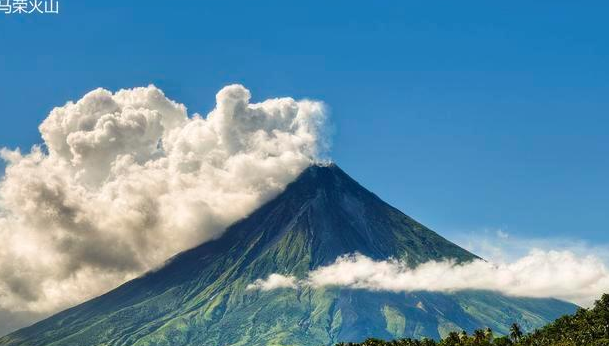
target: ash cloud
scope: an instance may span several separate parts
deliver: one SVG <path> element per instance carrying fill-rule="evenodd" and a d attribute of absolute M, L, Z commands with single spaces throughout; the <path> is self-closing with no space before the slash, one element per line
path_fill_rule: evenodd
<path fill-rule="evenodd" d="M 169 99 L 155 86 L 121 90 L 115 93 L 102 89 L 92 91 L 79 100 L 54 109 L 39 127 L 44 143 L 23 154 L 20 150 L 2 149 L 1 155 L 6 162 L 5 176 L 0 185 L 0 274 L 0 309 L 25 315 L 53 312 L 104 292 L 160 264 L 175 253 L 220 236 L 226 227 L 276 195 L 305 168 L 327 151 L 327 142 L 323 135 L 326 115 L 323 103 L 287 98 L 270 99 L 260 103 L 250 103 L 250 91 L 240 85 L 230 85 L 217 92 L 215 108 L 205 117 L 197 114 L 189 115 L 185 106 Z"/>

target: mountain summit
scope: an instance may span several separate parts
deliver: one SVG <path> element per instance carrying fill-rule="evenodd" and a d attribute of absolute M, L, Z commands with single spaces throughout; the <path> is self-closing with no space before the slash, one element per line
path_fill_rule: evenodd
<path fill-rule="evenodd" d="M 334 261 L 340 255 L 357 252 L 375 259 L 397 258 L 414 265 L 430 260 L 453 258 L 462 263 L 478 257 L 445 239 L 386 203 L 352 179 L 335 164 L 310 166 L 278 196 L 242 220 L 229 227 L 222 237 L 177 255 L 160 268 L 127 283 L 110 292 L 0 339 L 0 345 L 72 345 L 77 346 L 100 345 L 219 345 L 265 346 L 270 345 L 326 345 L 340 341 L 358 341 L 368 337 L 392 338 L 399 337 L 439 337 L 453 330 L 471 330 L 488 326 L 499 332 L 507 333 L 510 323 L 517 322 L 529 330 L 542 325 L 561 315 L 575 311 L 574 305 L 555 300 L 506 297 L 492 292 L 472 291 L 449 294 L 427 292 L 405 293 L 374 292 L 334 287 L 323 288 L 279 289 L 267 292 L 246 290 L 248 285 L 273 273 L 303 277 L 311 270 Z"/>

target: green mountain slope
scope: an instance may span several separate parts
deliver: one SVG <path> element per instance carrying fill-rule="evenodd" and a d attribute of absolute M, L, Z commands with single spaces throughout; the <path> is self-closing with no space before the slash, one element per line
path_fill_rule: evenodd
<path fill-rule="evenodd" d="M 463 261 L 474 259 L 474 255 L 448 241 L 384 202 L 349 177 L 335 165 L 310 167 L 278 197 L 228 229 L 221 238 L 175 256 L 162 268 L 129 282 L 106 294 L 0 339 L 0 345 L 117 345 L 327 345 L 339 341 L 359 341 L 371 336 L 384 338 L 429 336 L 435 339 L 454 329 L 472 330 L 489 324 L 497 332 L 506 332 L 514 320 L 528 329 L 540 326 L 563 314 L 573 312 L 576 306 L 551 299 L 527 299 L 506 297 L 490 292 L 464 292 L 452 294 L 421 292 L 408 294 L 384 293 L 335 288 L 319 289 L 280 289 L 266 292 L 246 290 L 247 285 L 272 273 L 303 277 L 312 269 L 332 262 L 341 254 L 358 252 L 375 259 L 399 258 L 413 265 L 430 260 L 448 257 Z"/>
<path fill-rule="evenodd" d="M 508 335 L 496 338 L 491 330 L 479 330 L 469 335 L 461 333 L 454 333 L 440 341 L 428 339 L 419 340 L 407 338 L 388 341 L 377 339 L 369 339 L 361 343 L 338 343 L 334 346 L 605 346 L 609 345 L 609 294 L 605 294 L 595 302 L 594 307 L 590 309 L 578 309 L 575 314 L 562 316 L 551 323 L 528 334 L 517 333 L 520 328 L 517 324 Z"/>

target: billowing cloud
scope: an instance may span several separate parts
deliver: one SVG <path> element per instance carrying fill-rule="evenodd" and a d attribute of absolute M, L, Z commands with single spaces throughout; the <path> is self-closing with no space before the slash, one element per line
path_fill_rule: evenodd
<path fill-rule="evenodd" d="M 527 255 L 511 263 L 495 264 L 481 260 L 458 264 L 453 261 L 430 261 L 413 268 L 395 260 L 376 261 L 360 254 L 347 255 L 340 257 L 332 264 L 318 268 L 310 272 L 306 278 L 298 281 L 298 285 L 308 285 L 314 287 L 335 286 L 376 291 L 407 292 L 420 291 L 451 292 L 465 290 L 490 290 L 513 296 L 538 297 L 552 297 L 569 301 L 584 306 L 588 306 L 603 293 L 609 291 L 609 272 L 601 260 L 593 256 L 579 257 L 568 251 L 548 251 L 534 250 Z M 273 282 L 287 282 L 296 278 L 290 276 L 280 277 L 273 276 Z"/>
<path fill-rule="evenodd" d="M 293 276 L 286 276 L 274 273 L 263 279 L 258 279 L 254 281 L 254 283 L 250 284 L 245 288 L 248 290 L 258 290 L 267 291 L 276 289 L 281 288 L 297 288 L 297 279 Z"/>
<path fill-rule="evenodd" d="M 185 106 L 169 99 L 154 86 L 112 92 L 102 89 L 92 91 L 79 100 L 54 109 L 39 127 L 45 145 L 33 147 L 28 153 L 3 148 L 2 157 L 7 163 L 5 176 L 0 185 L 0 295 L 0 310 L 48 313 L 101 293 L 159 264 L 176 253 L 219 236 L 227 225 L 243 217 L 277 194 L 327 148 L 322 133 L 326 115 L 322 103 L 308 100 L 296 101 L 290 98 L 271 99 L 260 103 L 250 103 L 250 92 L 241 85 L 231 85 L 220 90 L 216 96 L 216 107 L 206 116 L 188 115 Z"/>

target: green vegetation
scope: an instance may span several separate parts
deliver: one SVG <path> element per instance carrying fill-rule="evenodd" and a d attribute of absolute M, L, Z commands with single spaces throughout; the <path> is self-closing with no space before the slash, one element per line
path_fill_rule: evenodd
<path fill-rule="evenodd" d="M 385 341 L 371 338 L 361 343 L 339 343 L 335 346 L 605 346 L 609 345 L 609 294 L 604 294 L 595 304 L 592 309 L 579 309 L 574 315 L 566 315 L 543 327 L 525 335 L 517 323 L 512 324 L 508 335 L 495 338 L 490 328 L 475 330 L 471 336 L 464 331 L 460 332 L 450 332 L 444 339 L 437 341 L 430 339 L 415 340 L 411 339 L 403 339 L 391 341 Z"/>

